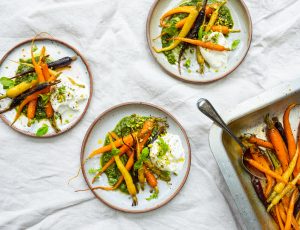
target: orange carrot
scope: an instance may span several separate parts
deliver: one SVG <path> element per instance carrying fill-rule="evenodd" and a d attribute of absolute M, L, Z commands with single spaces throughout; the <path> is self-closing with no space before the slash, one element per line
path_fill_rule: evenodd
<path fill-rule="evenodd" d="M 31 49 L 31 56 L 32 62 L 34 66 L 35 71 L 37 75 L 39 83 L 40 83 L 45 81 L 40 65 L 42 59 L 45 53 L 45 48 L 43 45 L 40 55 L 39 61 L 40 62 L 36 63 L 35 58 L 33 54 L 32 46 Z M 27 116 L 29 119 L 33 119 L 35 116 L 35 114 L 37 106 L 37 99 L 36 99 L 34 100 L 33 100 L 29 103 L 27 112 Z"/>
<path fill-rule="evenodd" d="M 35 116 L 37 105 L 37 99 L 30 101 L 28 105 L 27 111 L 27 115 L 28 119 L 33 119 Z"/>
<path fill-rule="evenodd" d="M 137 132 L 130 134 L 123 138 L 120 138 L 114 141 L 113 143 L 115 146 L 117 148 L 124 144 L 129 145 L 127 146 L 132 146 L 134 142 L 134 137 L 138 136 L 137 135 Z M 95 156 L 112 150 L 112 144 L 109 144 L 93 151 L 88 157 L 88 159 L 89 159 Z"/>
<path fill-rule="evenodd" d="M 144 169 L 145 177 L 149 186 L 155 189 L 157 189 L 157 183 L 158 185 L 156 177 L 147 169 L 148 168 L 144 166 Z"/>
<path fill-rule="evenodd" d="M 291 224 L 293 215 L 294 207 L 296 200 L 296 199 L 298 195 L 298 189 L 295 189 L 295 190 L 292 195 L 290 201 L 289 208 L 287 212 L 287 217 L 284 230 L 288 230 L 291 229 Z"/>
<path fill-rule="evenodd" d="M 293 134 L 289 119 L 290 114 L 291 110 L 298 104 L 290 104 L 286 109 L 284 113 L 283 119 L 283 123 L 285 135 L 287 139 L 288 151 L 290 159 L 292 158 L 296 151 L 296 143 Z"/>
<path fill-rule="evenodd" d="M 286 211 L 282 203 L 283 202 L 279 203 L 278 206 L 277 204 L 279 212 L 282 220 L 284 224 L 286 221 Z"/>
<path fill-rule="evenodd" d="M 115 161 L 114 157 L 112 157 L 101 169 L 94 177 L 92 181 L 92 183 L 94 183 L 96 179 L 97 178 L 105 172 L 109 166 L 111 166 Z M 119 150 L 120 150 L 120 153 L 118 154 L 119 158 L 121 156 L 129 150 L 129 147 L 127 145 L 123 145 Z"/>
<path fill-rule="evenodd" d="M 42 71 L 45 81 L 49 81 L 49 80 L 51 77 L 51 75 L 50 75 L 47 63 L 42 63 L 41 66 Z M 46 104 L 45 109 L 45 110 L 47 117 L 47 118 L 51 118 L 54 114 L 54 110 L 53 109 L 50 101 Z"/>
<path fill-rule="evenodd" d="M 284 227 L 281 217 L 279 210 L 279 206 L 277 204 L 275 207 L 276 214 L 278 221 L 279 226 L 281 230 L 285 229 L 284 228 Z"/>
<path fill-rule="evenodd" d="M 274 123 L 270 119 L 268 115 L 267 115 L 265 119 L 265 121 L 267 125 L 267 135 L 272 143 L 277 156 L 281 164 L 284 171 L 286 171 L 287 168 L 289 163 L 289 157 L 287 149 L 282 137 L 279 132 L 274 125 Z"/>
<path fill-rule="evenodd" d="M 210 42 L 205 42 L 200 40 L 185 38 L 179 37 L 175 37 L 172 39 L 188 43 L 205 48 L 212 50 L 221 51 L 229 51 L 230 49 L 225 47 L 221 45 Z"/>
<path fill-rule="evenodd" d="M 284 179 L 279 175 L 273 171 L 269 169 L 264 168 L 261 164 L 252 159 L 245 158 L 247 159 L 244 160 L 247 160 L 249 164 L 250 164 L 257 169 L 264 173 L 269 175 L 274 178 L 282 182 L 287 183 L 289 182 Z"/>
<path fill-rule="evenodd" d="M 256 151 L 251 152 L 251 154 L 254 160 L 261 164 L 263 167 L 269 170 L 271 170 L 268 162 L 265 158 L 260 152 L 256 150 Z M 271 191 L 275 181 L 274 180 L 270 175 L 266 174 L 267 182 L 266 189 L 265 187 L 264 193 L 265 197 L 268 197 Z"/>
<path fill-rule="evenodd" d="M 37 99 L 41 93 L 42 94 L 47 93 L 49 89 L 47 88 L 44 89 L 39 91 L 25 98 L 19 106 L 14 120 L 12 124 L 14 124 L 17 119 L 19 118 L 24 107 L 26 105 L 31 101 Z"/>
<path fill-rule="evenodd" d="M 211 30 L 215 32 L 219 32 L 225 35 L 228 35 L 230 33 L 240 32 L 240 30 L 238 30 L 230 29 L 229 27 L 225 26 L 217 25 L 215 25 L 211 27 Z"/>
<path fill-rule="evenodd" d="M 182 19 L 176 23 L 175 27 L 178 28 L 182 28 L 185 23 L 187 19 L 188 18 L 184 18 Z"/>
<path fill-rule="evenodd" d="M 251 135 L 248 140 L 250 143 L 255 144 L 259 146 L 264 147 L 270 149 L 274 149 L 273 144 L 267 141 L 256 137 L 257 136 Z"/>
<path fill-rule="evenodd" d="M 42 72 L 45 80 L 48 81 L 49 80 L 51 76 L 49 72 L 49 69 L 47 63 L 42 63 L 41 66 Z"/>

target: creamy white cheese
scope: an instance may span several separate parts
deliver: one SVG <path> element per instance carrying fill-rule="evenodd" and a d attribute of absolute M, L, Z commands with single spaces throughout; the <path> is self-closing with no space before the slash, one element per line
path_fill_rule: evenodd
<path fill-rule="evenodd" d="M 200 51 L 203 57 L 213 70 L 217 70 L 227 65 L 229 53 L 228 51 L 219 51 L 211 50 L 204 48 L 200 47 Z M 202 40 L 212 42 L 223 46 L 229 49 L 229 45 L 227 40 L 222 33 L 218 32 L 212 32 L 212 33 L 206 36 L 204 36 Z"/>
<path fill-rule="evenodd" d="M 159 138 L 155 141 L 150 149 L 150 158 L 153 164 L 154 164 L 160 169 L 165 171 L 176 172 L 180 171 L 182 168 L 184 164 L 185 160 L 185 155 L 183 147 L 179 136 L 169 133 L 167 133 L 167 134 Z"/>
<path fill-rule="evenodd" d="M 72 78 L 64 76 L 61 76 L 59 79 L 61 82 L 54 86 L 51 90 L 51 95 L 50 99 L 52 106 L 54 110 L 55 111 L 61 114 L 69 110 L 74 111 L 78 111 L 79 109 L 79 102 L 84 100 L 88 98 L 88 95 L 87 90 L 85 85 Z"/>

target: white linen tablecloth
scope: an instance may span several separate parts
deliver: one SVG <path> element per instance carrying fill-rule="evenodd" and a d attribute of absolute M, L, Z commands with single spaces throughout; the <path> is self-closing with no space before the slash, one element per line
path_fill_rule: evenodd
<path fill-rule="evenodd" d="M 253 40 L 249 53 L 239 68 L 226 78 L 211 84 L 197 85 L 183 83 L 167 75 L 155 62 L 149 51 L 145 35 L 147 14 L 154 0 L 132 0 L 128 1 L 108 0 L 46 0 L 42 1 L 34 0 L 27 1 L 15 0 L 6 1 L 2 0 L 0 4 L 0 56 L 17 43 L 33 36 L 39 32 L 44 31 L 76 47 L 87 59 L 94 77 L 94 94 L 89 108 L 83 120 L 72 130 L 58 137 L 47 139 L 35 139 L 18 134 L 0 120 L 0 229 L 7 229 L 157 229 L 241 229 L 238 211 L 230 205 L 232 198 L 210 150 L 208 142 L 208 132 L 212 122 L 198 112 L 195 104 L 198 98 L 207 97 L 218 109 L 233 108 L 239 103 L 260 93 L 269 88 L 299 77 L 300 69 L 300 1 L 292 0 L 281 1 L 275 0 L 246 0 L 253 20 Z M 116 211 L 99 202 L 91 192 L 75 193 L 73 190 L 87 187 L 81 175 L 71 185 L 67 185 L 67 180 L 76 173 L 79 166 L 80 149 L 84 134 L 94 119 L 102 112 L 112 106 L 124 102 L 137 100 L 153 103 L 163 107 L 173 114 L 182 124 L 186 130 L 190 140 L 192 149 L 192 164 L 190 174 L 185 186 L 175 199 L 165 206 L 155 211 L 143 214 L 128 214 Z"/>

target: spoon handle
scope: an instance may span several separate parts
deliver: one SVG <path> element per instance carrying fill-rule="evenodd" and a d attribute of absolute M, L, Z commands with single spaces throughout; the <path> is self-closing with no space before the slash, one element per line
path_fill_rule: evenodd
<path fill-rule="evenodd" d="M 212 105 L 207 99 L 202 98 L 198 100 L 197 105 L 199 110 L 213 121 L 216 123 L 234 139 L 241 147 L 244 152 L 246 149 L 246 148 L 242 143 L 239 138 L 237 138 L 225 123 L 218 113 Z"/>

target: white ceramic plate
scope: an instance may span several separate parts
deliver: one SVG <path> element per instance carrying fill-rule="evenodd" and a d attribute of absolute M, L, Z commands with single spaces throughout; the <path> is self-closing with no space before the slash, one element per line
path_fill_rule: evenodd
<path fill-rule="evenodd" d="M 167 73 L 176 78 L 191 83 L 202 83 L 215 81 L 226 76 L 236 69 L 241 63 L 245 57 L 249 49 L 252 37 L 252 24 L 249 12 L 245 4 L 242 0 L 228 0 L 226 6 L 228 6 L 231 12 L 234 22 L 234 29 L 240 29 L 241 33 L 231 33 L 227 39 L 230 45 L 235 39 L 240 39 L 240 43 L 236 50 L 230 52 L 227 66 L 216 72 L 207 68 L 203 75 L 195 71 L 199 69 L 199 66 L 195 58 L 195 54 L 187 54 L 186 57 L 190 57 L 191 63 L 190 72 L 183 65 L 181 68 L 181 76 L 179 73 L 178 68 L 178 64 L 171 65 L 163 54 L 155 52 L 152 47 L 161 47 L 161 39 L 152 40 L 161 33 L 160 18 L 163 14 L 169 10 L 178 6 L 183 0 L 165 1 L 167 0 L 156 0 L 149 13 L 147 21 L 147 35 L 148 45 L 153 56 L 158 63 Z M 185 63 L 183 60 L 181 64 Z"/>
<path fill-rule="evenodd" d="M 74 80 L 84 84 L 87 91 L 88 98 L 79 103 L 79 111 L 69 111 L 63 114 L 62 115 L 62 123 L 58 122 L 56 123 L 61 130 L 61 132 L 55 133 L 48 120 L 41 120 L 40 122 L 36 122 L 28 128 L 27 124 L 28 120 L 26 116 L 22 115 L 11 127 L 17 131 L 26 135 L 35 136 L 38 129 L 44 124 L 48 124 L 48 133 L 41 137 L 55 136 L 67 131 L 76 125 L 81 120 L 87 109 L 92 95 L 92 76 L 86 62 L 80 53 L 76 49 L 61 41 L 50 38 L 40 38 L 35 41 L 36 46 L 40 50 L 42 46 L 45 46 L 48 54 L 55 60 L 59 59 L 66 56 L 72 57 L 77 55 L 77 60 L 73 61 L 70 68 L 64 69 L 59 77 L 72 77 Z M 10 60 L 17 61 L 21 58 L 26 59 L 31 57 L 30 55 L 31 39 L 23 42 L 17 45 L 7 52 L 0 62 L 0 77 L 14 77 L 18 64 Z M 9 125 L 13 122 L 16 112 L 15 108 L 11 111 L 4 113 L 0 116 L 5 123 Z M 5 99 L 0 101 L 1 110 L 10 104 L 11 99 Z M 2 95 L 5 91 L 0 83 L 0 92 Z"/>
<path fill-rule="evenodd" d="M 172 133 L 180 136 L 185 152 L 185 158 L 186 158 L 183 169 L 178 174 L 178 176 L 172 175 L 171 183 L 170 185 L 163 181 L 158 180 L 159 194 L 158 199 L 154 199 L 150 201 L 145 200 L 152 194 L 149 191 L 151 187 L 147 187 L 137 195 L 138 201 L 138 206 L 131 206 L 132 202 L 131 197 L 119 191 L 114 191 L 94 190 L 93 193 L 97 198 L 107 205 L 115 209 L 122 211 L 134 213 L 145 212 L 159 208 L 170 201 L 180 190 L 183 186 L 187 178 L 190 169 L 191 155 L 189 142 L 185 131 L 175 118 L 167 112 L 153 105 L 144 103 L 126 103 L 114 107 L 106 111 L 95 120 L 87 132 L 82 145 L 81 154 L 81 164 L 84 177 L 89 188 L 92 188 L 91 181 L 93 176 L 88 173 L 89 168 L 99 168 L 99 157 L 96 157 L 83 164 L 83 162 L 92 151 L 102 146 L 107 132 L 113 129 L 120 120 L 124 117 L 132 114 L 136 114 L 149 116 L 166 117 L 169 125 L 168 131 Z M 108 185 L 106 176 L 104 173 L 98 181 L 93 184 L 93 187 L 101 185 Z M 99 139 L 102 140 L 102 144 L 99 144 Z"/>

